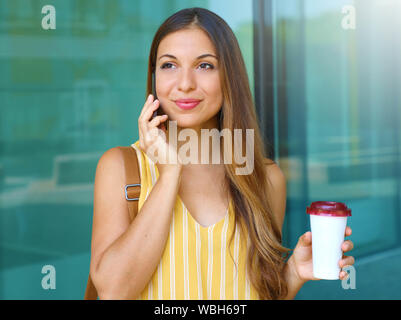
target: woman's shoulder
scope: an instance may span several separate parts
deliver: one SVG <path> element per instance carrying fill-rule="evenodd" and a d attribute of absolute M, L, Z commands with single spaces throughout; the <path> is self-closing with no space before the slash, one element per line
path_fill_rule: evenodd
<path fill-rule="evenodd" d="M 95 176 L 94 186 L 95 194 L 95 198 L 98 199 L 98 204 L 103 200 L 99 200 L 99 195 L 112 195 L 115 190 L 121 190 L 125 183 L 125 169 L 123 164 L 124 160 L 123 155 L 121 151 L 118 147 L 112 147 L 104 152 L 99 159 L 97 164 Z"/>
<path fill-rule="evenodd" d="M 282 170 L 277 163 L 273 160 L 268 158 L 264 158 L 264 159 L 266 174 L 267 179 L 275 186 L 279 189 L 282 189 L 283 185 L 285 186 L 286 182 L 286 179 L 284 174 Z"/>
<path fill-rule="evenodd" d="M 270 159 L 265 159 L 266 174 L 266 178 L 269 186 L 267 192 L 273 213 L 277 220 L 281 231 L 283 223 L 285 214 L 286 202 L 286 179 L 284 174 L 276 162 Z"/>
<path fill-rule="evenodd" d="M 99 159 L 98 162 L 96 171 L 99 172 L 106 171 L 115 172 L 119 171 L 117 170 L 122 167 L 121 164 L 122 164 L 123 156 L 121 149 L 121 147 L 117 146 L 109 149 L 104 152 Z"/>
<path fill-rule="evenodd" d="M 133 156 L 137 155 L 138 159 L 139 168 L 141 168 L 141 163 L 143 163 L 143 157 L 141 156 L 138 157 L 138 151 L 134 152 L 134 154 L 130 153 L 129 149 L 135 150 L 137 145 L 138 144 L 134 143 L 129 146 L 118 146 L 112 147 L 107 150 L 101 155 L 99 159 L 96 167 L 95 180 L 95 187 L 99 189 L 99 186 L 108 185 L 112 185 L 115 187 L 120 187 L 126 184 L 126 169 L 127 161 L 131 161 Z M 139 146 L 138 149 L 140 151 Z"/>
<path fill-rule="evenodd" d="M 98 168 L 108 167 L 109 169 L 114 168 L 121 167 L 122 161 L 124 158 L 124 154 L 123 156 L 124 149 L 128 148 L 132 148 L 136 150 L 137 152 L 141 152 L 141 150 L 139 146 L 139 140 L 137 140 L 129 146 L 117 146 L 110 148 L 103 153 L 100 158 L 98 162 Z"/>

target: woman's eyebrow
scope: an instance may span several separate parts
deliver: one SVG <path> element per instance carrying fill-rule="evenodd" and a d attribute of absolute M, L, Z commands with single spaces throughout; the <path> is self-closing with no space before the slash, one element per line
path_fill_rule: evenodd
<path fill-rule="evenodd" d="M 196 58 L 197 60 L 202 59 L 206 57 L 210 57 L 208 56 L 215 58 L 217 61 L 218 59 L 215 55 L 209 54 L 204 54 L 202 55 L 201 55 Z M 161 56 L 160 55 L 159 60 L 163 57 L 167 57 L 178 60 L 177 59 L 174 55 L 169 54 L 165 54 Z"/>

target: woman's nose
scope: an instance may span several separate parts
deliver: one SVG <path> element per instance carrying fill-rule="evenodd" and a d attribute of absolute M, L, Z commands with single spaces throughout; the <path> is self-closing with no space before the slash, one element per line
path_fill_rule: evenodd
<path fill-rule="evenodd" d="M 183 91 L 187 91 L 195 89 L 196 85 L 195 77 L 193 73 L 193 70 L 187 69 L 186 71 L 185 69 L 180 72 L 180 73 L 178 81 L 178 90 Z"/>

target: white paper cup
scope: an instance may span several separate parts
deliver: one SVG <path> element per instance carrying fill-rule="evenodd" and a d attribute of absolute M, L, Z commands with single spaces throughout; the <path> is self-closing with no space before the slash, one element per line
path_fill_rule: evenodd
<path fill-rule="evenodd" d="M 351 210 L 347 208 L 345 204 L 338 202 L 318 201 L 313 203 L 307 209 L 307 213 L 310 214 L 310 221 L 312 236 L 312 249 L 313 271 L 314 277 L 321 279 L 332 280 L 339 279 L 339 274 L 341 270 L 338 264 L 342 257 L 342 251 L 341 246 L 344 240 L 345 234 L 345 230 L 347 223 L 347 217 L 351 215 Z"/>

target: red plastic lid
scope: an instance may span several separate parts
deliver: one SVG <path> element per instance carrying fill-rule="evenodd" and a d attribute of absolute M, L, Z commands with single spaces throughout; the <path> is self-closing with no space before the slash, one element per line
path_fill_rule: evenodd
<path fill-rule="evenodd" d="M 341 216 L 339 217 L 351 216 L 351 209 L 347 208 L 347 206 L 343 203 L 339 202 L 327 201 L 316 201 L 311 204 L 306 210 L 307 214 L 319 215 L 324 216 Z"/>

